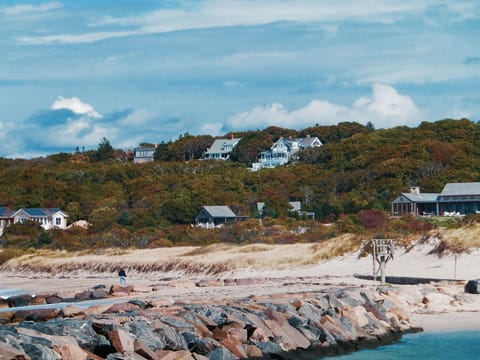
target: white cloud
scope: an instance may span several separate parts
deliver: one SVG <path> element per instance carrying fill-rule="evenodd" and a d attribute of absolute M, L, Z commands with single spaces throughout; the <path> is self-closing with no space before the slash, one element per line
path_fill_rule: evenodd
<path fill-rule="evenodd" d="M 203 2 L 181 2 L 187 5 L 183 8 L 157 10 L 138 16 L 113 17 L 108 16 L 91 23 L 90 28 L 110 27 L 114 26 L 134 28 L 127 31 L 120 29 L 113 31 L 94 31 L 82 34 L 61 34 L 42 36 L 28 36 L 20 37 L 19 41 L 30 44 L 69 43 L 87 43 L 112 38 L 146 34 L 164 33 L 182 30 L 203 29 L 217 27 L 263 25 L 281 21 L 302 22 L 321 22 L 327 25 L 326 31 L 336 30 L 336 22 L 351 20 L 371 22 L 392 22 L 401 17 L 416 12 L 421 12 L 432 6 L 439 4 L 437 0 L 405 0 L 400 2 L 396 0 L 372 0 L 368 2 L 368 6 L 362 1 L 355 0 L 334 2 L 323 0 L 266 0 L 261 2 L 257 1 L 231 0 L 208 0 Z M 476 4 L 466 0 L 458 0 L 453 4 L 445 3 L 451 12 L 461 18 L 472 14 Z"/>
<path fill-rule="evenodd" d="M 50 2 L 44 4 L 36 5 L 24 4 L 20 4 L 13 6 L 0 8 L 0 15 L 11 16 L 25 15 L 28 14 L 45 12 L 64 7 L 60 2 Z"/>
<path fill-rule="evenodd" d="M 318 123 L 322 125 L 331 125 L 343 121 L 353 121 L 366 124 L 369 120 L 378 128 L 386 128 L 401 125 L 414 125 L 423 119 L 422 113 L 409 96 L 400 94 L 391 86 L 379 84 L 373 84 L 371 96 L 359 98 L 349 107 L 321 100 L 313 100 L 305 107 L 290 111 L 278 102 L 265 106 L 258 106 L 249 111 L 235 115 L 228 120 L 228 126 L 232 129 L 259 129 L 271 126 L 278 126 L 288 128 L 301 129 Z"/>
<path fill-rule="evenodd" d="M 223 133 L 222 128 L 223 130 L 223 124 L 221 123 L 217 122 L 215 123 L 210 123 L 202 124 L 199 128 L 197 132 L 199 134 L 203 135 L 207 134 L 208 135 L 217 136 Z"/>
<path fill-rule="evenodd" d="M 93 118 L 101 118 L 102 116 L 89 104 L 82 102 L 79 98 L 75 97 L 70 98 L 66 98 L 59 96 L 57 100 L 52 104 L 51 109 L 53 110 L 64 109 L 68 109 L 75 113 L 81 115 L 85 114 Z"/>

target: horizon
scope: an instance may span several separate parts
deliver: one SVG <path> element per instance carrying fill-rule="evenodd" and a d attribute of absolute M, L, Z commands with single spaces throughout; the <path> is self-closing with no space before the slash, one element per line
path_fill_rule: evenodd
<path fill-rule="evenodd" d="M 94 150 L 105 136 L 115 148 L 132 149 L 140 144 L 175 140 L 181 134 L 221 136 L 230 132 L 257 130 L 275 126 L 297 130 L 316 125 L 335 125 L 341 122 L 372 123 L 376 129 L 403 126 L 416 127 L 423 121 L 435 121 L 447 118 L 468 118 L 475 122 L 480 118 L 479 83 L 480 54 L 475 46 L 480 27 L 480 3 L 471 0 L 449 1 L 420 0 L 416 1 L 374 0 L 365 5 L 357 1 L 270 0 L 266 1 L 231 0 L 133 1 L 75 1 L 5 0 L 0 6 L 0 45 L 5 55 L 0 61 L 0 109 L 0 156 L 7 158 L 34 158 L 62 152 L 73 153 L 76 147 Z"/>

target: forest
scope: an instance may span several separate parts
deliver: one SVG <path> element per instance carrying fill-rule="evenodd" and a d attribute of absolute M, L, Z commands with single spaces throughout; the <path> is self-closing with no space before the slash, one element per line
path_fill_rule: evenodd
<path fill-rule="evenodd" d="M 420 187 L 422 192 L 440 192 L 447 182 L 480 182 L 480 124 L 467 119 L 447 119 L 434 122 L 424 122 L 413 128 L 404 126 L 377 130 L 370 124 L 365 126 L 354 122 L 346 122 L 331 126 L 315 126 L 299 131 L 274 127 L 261 130 L 222 135 L 242 138 L 229 161 L 198 160 L 214 140 L 212 136 L 183 134 L 177 140 L 158 143 L 154 162 L 134 165 L 131 153 L 114 148 L 106 138 L 93 151 L 54 154 L 30 160 L 0 158 L 0 206 L 14 209 L 30 207 L 59 207 L 69 215 L 69 222 L 86 219 L 92 226 L 87 230 L 75 228 L 67 231 L 44 231 L 35 224 L 17 224 L 7 229 L 1 241 L 4 247 L 48 247 L 79 249 L 101 246 L 143 247 L 168 246 L 179 244 L 202 244 L 219 241 L 310 241 L 332 236 L 341 231 L 405 231 L 409 229 L 425 229 L 432 225 L 413 219 L 402 221 L 388 219 L 391 201 L 414 185 Z M 309 135 L 318 137 L 325 145 L 301 151 L 296 159 L 285 166 L 252 172 L 250 166 L 260 152 L 267 149 L 281 136 L 303 137 Z M 237 214 L 251 219 L 214 232 L 192 228 L 196 213 L 203 205 L 227 205 Z M 315 213 L 315 221 L 298 218 L 288 211 L 288 201 L 301 201 L 303 210 Z M 304 226 L 316 234 L 289 235 L 275 230 L 275 226 L 293 229 Z M 260 229 L 256 202 L 265 202 L 265 217 Z"/>

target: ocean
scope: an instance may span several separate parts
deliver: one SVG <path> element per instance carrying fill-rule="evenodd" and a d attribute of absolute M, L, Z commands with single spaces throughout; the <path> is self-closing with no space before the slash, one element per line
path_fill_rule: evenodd
<path fill-rule="evenodd" d="M 472 359 L 480 359 L 480 323 L 479 330 L 458 331 L 448 332 L 429 332 L 404 335 L 398 343 L 392 345 L 379 347 L 374 349 L 362 350 L 346 355 L 335 357 L 345 360 L 395 360 L 400 359 L 404 360 L 411 359 L 433 359 L 437 360 Z"/>

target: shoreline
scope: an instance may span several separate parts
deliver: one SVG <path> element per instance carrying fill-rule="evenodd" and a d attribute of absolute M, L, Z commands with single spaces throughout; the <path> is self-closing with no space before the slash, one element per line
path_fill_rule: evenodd
<path fill-rule="evenodd" d="M 424 333 L 446 332 L 463 331 L 469 331 L 480 330 L 480 311 L 460 311 L 456 312 L 439 313 L 429 314 L 424 314 L 412 313 L 411 318 L 412 323 L 423 328 Z"/>

